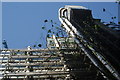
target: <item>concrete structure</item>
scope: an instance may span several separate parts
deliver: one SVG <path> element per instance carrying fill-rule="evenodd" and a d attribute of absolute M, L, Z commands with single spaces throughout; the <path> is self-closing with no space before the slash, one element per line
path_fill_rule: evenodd
<path fill-rule="evenodd" d="M 33 49 L 27 50 L 29 49 L 21 50 L 0 50 L 0 63 L 2 66 L 2 68 L 0 68 L 0 74 L 1 72 L 3 77 L 2 80 L 10 79 L 13 80 L 79 80 L 79 79 L 83 80 L 87 80 L 104 79 L 100 73 L 97 69 L 90 61 L 88 57 L 82 52 L 81 53 L 81 49 L 70 49 L 66 48 L 68 49 Z"/>
<path fill-rule="evenodd" d="M 30 49 L 28 50 L 0 50 L 0 63 L 2 67 L 0 69 L 0 73 L 1 73 L 3 77 L 2 80 L 10 79 L 13 80 L 39 80 L 43 79 L 48 80 L 53 79 L 51 80 L 58 79 L 63 80 L 67 79 L 69 74 L 69 70 L 65 67 L 65 64 L 63 56 L 58 50 L 51 50 L 45 49 L 37 50 L 39 49 L 35 50 Z M 54 52 L 51 52 L 52 51 Z"/>
<path fill-rule="evenodd" d="M 52 37 L 48 37 L 47 40 L 47 49 L 33 49 L 29 46 L 27 49 L 23 50 L 13 50 L 9 49 L 5 50 L 0 50 L 0 63 L 2 67 L 0 69 L 0 73 L 2 73 L 3 78 L 1 79 L 5 80 L 7 79 L 18 80 L 106 80 L 110 79 L 115 80 L 120 80 L 119 71 L 119 56 L 120 48 L 117 46 L 120 46 L 119 43 L 118 45 L 120 39 L 119 34 L 114 31 L 108 27 L 106 29 L 105 25 L 101 24 L 98 19 L 93 19 L 91 12 L 91 10 L 81 6 L 65 6 L 65 8 L 61 8 L 59 11 L 59 18 L 63 26 L 70 37 L 56 37 L 53 35 Z M 115 54 L 117 55 L 113 55 L 113 53 Z"/>
<path fill-rule="evenodd" d="M 119 30 L 114 30 L 106 26 L 100 22 L 99 21 L 98 19 L 94 19 L 92 16 L 91 10 L 88 9 L 81 6 L 80 7 L 76 6 L 65 6 L 64 8 L 60 8 L 59 11 L 59 19 L 64 26 L 63 26 L 66 30 L 67 33 L 73 37 L 75 41 L 79 46 L 84 53 L 85 54 L 86 54 L 93 63 L 94 65 L 100 69 L 102 74 L 104 74 L 108 79 L 117 80 L 115 79 L 120 80 L 120 61 L 120 53 L 119 55 L 120 49 L 120 34 Z"/>
<path fill-rule="evenodd" d="M 0 73 L 2 73 L 2 80 L 10 79 L 15 80 L 80 80 L 78 79 L 85 80 L 93 80 L 104 79 L 103 77 L 98 70 L 91 62 L 88 57 L 84 54 L 75 42 L 73 38 L 63 38 L 58 37 L 54 38 L 47 38 L 48 45 L 47 43 L 48 49 L 32 49 L 29 45 L 27 49 L 17 50 L 0 50 L 0 63 L 2 66 L 2 68 L 0 68 Z M 55 38 L 58 44 L 59 45 L 55 45 Z M 57 47 L 55 46 L 59 46 L 59 48 Z"/>

